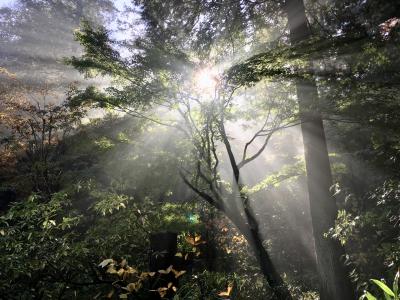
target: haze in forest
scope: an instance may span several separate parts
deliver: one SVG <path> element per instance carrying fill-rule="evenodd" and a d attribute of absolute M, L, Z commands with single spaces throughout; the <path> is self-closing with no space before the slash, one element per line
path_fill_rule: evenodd
<path fill-rule="evenodd" d="M 302 299 L 307 300 L 398 299 L 400 202 L 399 61 L 400 21 L 398 1 L 250 0 L 165 1 L 153 0 L 0 0 L 0 299 Z"/>

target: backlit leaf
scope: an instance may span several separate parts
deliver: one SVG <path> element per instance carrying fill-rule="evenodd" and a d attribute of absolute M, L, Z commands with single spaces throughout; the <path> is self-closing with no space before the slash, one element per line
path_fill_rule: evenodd
<path fill-rule="evenodd" d="M 371 279 L 371 281 L 383 290 L 385 294 L 390 295 L 388 296 L 394 297 L 394 294 L 392 290 L 383 282 L 379 280 L 373 279 Z"/>
<path fill-rule="evenodd" d="M 175 278 L 178 278 L 187 272 L 185 270 L 179 271 L 178 271 L 174 269 L 172 269 L 173 274 L 174 272 Z"/>
<path fill-rule="evenodd" d="M 398 283 L 400 275 L 400 269 L 399 269 L 396 274 L 393 282 L 393 291 L 395 295 L 397 298 L 398 300 Z"/>
<path fill-rule="evenodd" d="M 158 273 L 163 274 L 167 274 L 171 272 L 173 267 L 171 264 L 167 269 L 163 270 L 159 270 Z"/>
<path fill-rule="evenodd" d="M 113 259 L 106 259 L 102 261 L 99 265 L 99 267 L 103 268 L 108 265 L 108 264 L 113 263 Z"/>
<path fill-rule="evenodd" d="M 230 284 L 230 286 L 229 284 L 226 291 L 219 292 L 218 295 L 218 296 L 223 297 L 229 297 L 232 291 L 233 287 L 234 286 Z"/>

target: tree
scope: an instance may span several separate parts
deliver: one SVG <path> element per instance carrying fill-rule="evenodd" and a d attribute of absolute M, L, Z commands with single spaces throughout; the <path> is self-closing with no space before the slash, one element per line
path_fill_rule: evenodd
<path fill-rule="evenodd" d="M 179 154 L 175 141 L 165 136 L 165 132 L 149 135 L 144 144 L 139 141 L 141 136 L 145 131 L 143 122 L 129 118 L 118 118 L 114 116 L 103 118 L 85 126 L 81 125 L 75 133 L 64 140 L 65 150 L 58 158 L 62 177 L 58 190 L 52 194 L 50 199 L 44 199 L 42 195 L 34 193 L 25 198 L 20 197 L 0 218 L 1 255 L 0 294 L 8 299 L 30 298 L 39 299 L 45 297 L 67 299 L 73 297 L 94 297 L 100 293 L 105 296 L 109 293 L 114 281 L 102 274 L 97 266 L 106 257 L 118 259 L 122 257 L 138 268 L 144 270 L 148 269 L 148 241 L 151 233 L 163 230 L 188 231 L 199 232 L 201 224 L 190 222 L 186 216 L 197 212 L 197 208 L 188 200 L 181 204 L 178 194 L 175 202 L 166 200 L 179 180 L 179 175 L 175 167 L 176 159 L 172 155 L 168 156 L 162 152 L 168 146 L 177 150 L 174 154 Z M 24 193 L 31 192 L 30 187 L 24 184 Z"/>
<path fill-rule="evenodd" d="M 263 244 L 255 216 L 250 206 L 250 202 L 240 178 L 240 168 L 257 158 L 263 151 L 274 132 L 298 124 L 291 119 L 291 110 L 280 102 L 281 107 L 272 101 L 266 119 L 262 120 L 263 125 L 248 143 L 244 150 L 241 161 L 237 162 L 225 128 L 226 117 L 231 109 L 233 94 L 238 87 L 231 86 L 215 77 L 209 80 L 214 83 L 211 92 L 197 87 L 190 72 L 192 68 L 188 70 L 174 62 L 178 55 L 185 59 L 185 54 L 175 53 L 166 53 L 157 59 L 164 63 L 155 65 L 146 55 L 160 54 L 159 44 L 153 46 L 145 56 L 135 55 L 134 62 L 122 58 L 112 46 L 113 42 L 109 40 L 107 33 L 103 28 L 93 29 L 86 22 L 77 36 L 86 51 L 82 58 L 73 57 L 69 62 L 80 70 L 89 74 L 94 71 L 110 75 L 125 81 L 127 85 L 120 89 L 113 87 L 108 88 L 105 93 L 91 87 L 83 91 L 78 91 L 70 99 L 72 103 L 91 103 L 101 107 L 111 107 L 136 117 L 149 119 L 159 124 L 175 128 L 192 143 L 194 152 L 193 173 L 183 174 L 185 182 L 203 199 L 228 216 L 246 238 L 254 250 L 262 271 L 278 299 L 291 299 L 290 293 L 275 268 Z M 229 158 L 229 167 L 233 175 L 230 188 L 222 184 L 218 168 L 221 158 L 218 154 L 217 143 L 222 143 Z M 150 108 L 155 103 L 172 110 L 176 110 L 182 118 L 177 120 L 169 118 L 160 119 L 159 117 L 149 114 Z M 248 147 L 258 138 L 265 140 L 255 154 L 248 155 Z"/>
<path fill-rule="evenodd" d="M 288 79 L 293 77 L 302 82 L 298 86 L 302 120 L 306 145 L 313 145 L 313 150 L 306 151 L 308 156 L 307 163 L 309 174 L 309 188 L 312 200 L 317 195 L 324 195 L 324 206 L 312 205 L 314 211 L 316 244 L 318 250 L 321 244 L 326 253 L 333 252 L 329 260 L 320 260 L 320 266 L 327 263 L 338 268 L 330 278 L 330 282 L 337 280 L 347 286 L 347 275 L 341 271 L 340 256 L 341 252 L 340 245 L 334 242 L 326 240 L 323 236 L 334 223 L 336 208 L 329 192 L 329 188 L 332 182 L 328 156 L 322 121 L 318 112 L 319 108 L 316 85 L 310 77 L 317 75 L 335 78 L 337 73 L 342 74 L 339 69 L 335 69 L 331 72 L 321 73 L 310 67 L 309 61 L 315 54 L 321 59 L 327 53 L 348 47 L 346 43 L 358 40 L 354 37 L 348 36 L 342 38 L 333 39 L 325 44 L 320 41 L 309 40 L 302 43 L 296 43 L 310 34 L 308 28 L 304 10 L 304 5 L 300 2 L 289 2 L 286 8 L 289 18 L 289 24 L 291 28 L 291 36 L 295 45 L 288 47 L 288 43 L 283 37 L 279 48 L 256 56 L 252 61 L 255 67 L 247 70 L 246 77 L 242 82 L 255 82 L 264 77 Z M 167 83 L 156 76 L 164 64 L 166 70 L 165 79 L 168 79 L 168 72 L 175 71 L 180 62 L 184 64 L 188 62 L 188 54 L 190 47 L 181 44 L 184 35 L 175 35 L 177 26 L 176 22 L 185 10 L 174 10 L 174 4 L 162 6 L 161 13 L 170 17 L 163 25 L 157 21 L 153 9 L 158 13 L 159 3 L 155 2 L 145 6 L 145 16 L 151 19 L 148 39 L 139 40 L 136 46 L 146 54 L 134 56 L 137 70 L 153 70 L 144 76 L 144 82 L 164 85 L 169 88 Z M 133 63 L 128 63 L 119 57 L 117 52 L 113 51 L 112 43 L 108 43 L 109 48 L 103 47 L 106 36 L 103 30 L 97 37 L 98 48 L 115 64 L 107 67 L 97 54 L 93 55 L 95 49 L 89 47 L 84 60 L 75 59 L 71 62 L 82 70 L 93 68 L 98 69 L 107 74 L 116 74 L 112 69 L 120 67 L 128 69 Z M 223 11 L 227 15 L 237 7 L 238 2 L 230 0 L 232 10 L 226 6 L 211 1 L 207 7 L 198 7 L 194 14 L 208 21 Z M 127 97 L 118 97 L 115 89 L 109 89 L 110 93 L 106 97 L 88 93 L 88 97 L 113 106 L 129 107 L 129 102 L 120 102 Z M 246 20 L 247 12 L 262 14 L 265 3 L 250 4 L 246 1 L 235 20 Z M 240 29 L 226 30 L 227 26 L 210 26 L 216 31 L 215 36 L 225 38 Z M 329 287 L 322 283 L 323 295 L 336 292 L 340 284 L 334 283 Z M 316 161 L 323 166 L 324 171 L 317 176 L 319 169 L 315 161 L 310 161 L 310 153 L 315 150 L 317 155 Z M 268 61 L 270 69 L 257 68 L 257 63 L 264 59 Z M 234 160 L 231 160 L 234 177 L 238 178 Z M 325 277 L 324 271 L 330 271 L 329 268 L 320 268 L 321 279 Z M 187 77 L 190 73 L 190 66 L 182 72 Z M 341 288 L 347 297 L 351 297 L 347 293 L 351 288 Z M 128 80 L 129 72 L 119 72 Z M 359 47 L 365 46 L 365 41 L 360 40 Z M 316 184 L 319 180 L 323 181 L 323 187 Z M 315 138 L 310 132 L 315 132 L 319 138 Z M 195 37 L 197 33 L 199 26 L 195 26 Z M 178 76 L 172 79 L 178 81 L 182 79 Z M 320 209 L 321 214 L 315 212 L 315 208 Z M 132 94 L 139 99 L 141 94 Z M 150 63 L 157 61 L 157 67 Z M 281 7 L 281 2 L 277 3 L 277 7 Z M 87 43 L 88 39 L 83 39 L 83 43 Z M 239 65 L 231 69 L 240 69 Z M 193 25 L 189 21 L 188 28 Z M 93 38 L 97 35 L 91 33 Z M 308 100 L 303 102 L 301 98 Z M 236 179 L 236 185 L 240 184 Z M 132 113 L 137 114 L 137 110 Z"/>
<path fill-rule="evenodd" d="M 335 201 L 330 191 L 332 183 L 332 178 L 325 135 L 318 102 L 318 92 L 314 79 L 297 80 L 297 92 L 299 103 L 301 125 L 304 143 L 309 197 L 317 261 L 317 266 L 320 282 L 320 293 L 321 299 L 353 299 L 354 296 L 348 275 L 341 260 L 344 252 L 339 243 L 324 236 L 334 224 L 337 214 L 337 209 Z M 291 43 L 295 44 L 311 36 L 306 17 L 304 5 L 302 0 L 289 0 L 285 7 L 288 17 Z"/>
<path fill-rule="evenodd" d="M 5 77 L 1 86 L 2 92 L 0 97 L 1 105 L 0 123 L 6 135 L 2 138 L 2 152 L 8 155 L 8 168 L 18 170 L 17 174 L 29 180 L 33 187 L 33 191 L 44 194 L 48 199 L 53 192 L 57 191 L 60 179 L 59 156 L 63 151 L 63 140 L 73 132 L 75 126 L 80 123 L 85 114 L 85 110 L 80 107 L 71 107 L 66 103 L 54 104 L 59 101 L 58 97 L 50 92 L 46 86 L 34 89 L 24 86 L 18 79 Z M 13 161 L 16 166 L 11 166 Z"/>
<path fill-rule="evenodd" d="M 214 97 L 205 102 L 201 102 L 201 97 L 197 99 L 191 96 L 190 100 L 196 99 L 194 104 L 183 98 L 179 100 L 184 106 L 179 111 L 185 121 L 185 128 L 189 128 L 187 133 L 192 141 L 195 149 L 193 166 L 187 169 L 196 171 L 183 171 L 182 176 L 187 185 L 203 199 L 226 215 L 244 236 L 254 251 L 261 270 L 278 299 L 291 299 L 291 295 L 280 276 L 263 244 L 263 238 L 260 232 L 257 219 L 252 207 L 252 202 L 242 181 L 240 173 L 242 168 L 262 154 L 273 134 L 280 130 L 297 125 L 290 110 L 283 102 L 273 99 L 267 104 L 268 110 L 266 117 L 260 112 L 252 117 L 261 119 L 265 118 L 262 125 L 245 145 L 241 154 L 236 153 L 226 129 L 228 120 L 234 118 L 231 108 L 235 103 L 234 94 L 236 89 L 227 85 L 219 88 Z M 221 143 L 226 153 L 232 178 L 227 183 L 219 171 L 220 163 L 225 158 L 221 157 L 219 143 Z M 261 112 L 260 102 L 254 101 L 251 109 L 259 107 Z M 262 139 L 260 146 L 254 146 L 252 142 Z M 253 145 L 253 153 L 249 155 L 249 150 Z M 200 113 L 200 118 L 194 117 Z M 240 112 L 242 115 L 245 110 Z"/>

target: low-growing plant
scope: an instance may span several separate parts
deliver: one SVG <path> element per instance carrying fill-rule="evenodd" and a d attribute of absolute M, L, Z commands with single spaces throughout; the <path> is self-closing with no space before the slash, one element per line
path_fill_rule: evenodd
<path fill-rule="evenodd" d="M 400 294 L 398 289 L 398 285 L 400 274 L 400 269 L 399 269 L 396 274 L 394 279 L 392 289 L 388 287 L 384 280 L 371 279 L 371 282 L 375 284 L 383 292 L 384 298 L 386 300 L 399 300 L 400 298 Z M 361 300 L 365 299 L 370 300 L 377 300 L 378 298 L 374 296 L 374 295 L 367 291 L 364 291 L 364 294 L 358 299 Z"/>

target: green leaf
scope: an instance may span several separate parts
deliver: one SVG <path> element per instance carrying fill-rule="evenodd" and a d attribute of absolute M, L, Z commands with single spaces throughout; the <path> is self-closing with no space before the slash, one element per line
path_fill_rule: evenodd
<path fill-rule="evenodd" d="M 378 298 L 375 297 L 367 291 L 366 294 L 368 300 L 375 300 Z"/>
<path fill-rule="evenodd" d="M 371 279 L 371 281 L 383 290 L 385 294 L 390 295 L 388 296 L 394 297 L 394 294 L 392 290 L 383 282 L 379 280 L 373 279 Z"/>
<path fill-rule="evenodd" d="M 372 300 L 377 300 L 377 298 L 375 297 L 367 291 L 365 291 L 363 295 L 358 299 L 361 300 L 365 300 L 363 299 Z"/>

